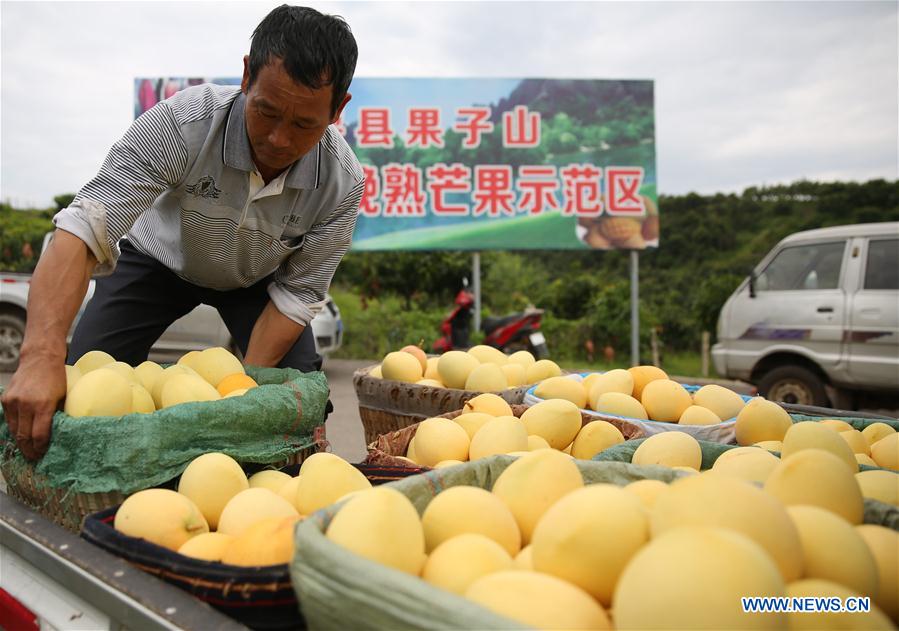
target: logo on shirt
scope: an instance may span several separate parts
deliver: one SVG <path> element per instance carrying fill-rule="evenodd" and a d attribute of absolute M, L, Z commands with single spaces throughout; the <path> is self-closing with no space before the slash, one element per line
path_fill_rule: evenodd
<path fill-rule="evenodd" d="M 210 176 L 204 176 L 191 185 L 188 185 L 185 190 L 196 197 L 201 197 L 209 199 L 217 199 L 221 193 L 220 189 L 216 187 L 214 179 Z"/>

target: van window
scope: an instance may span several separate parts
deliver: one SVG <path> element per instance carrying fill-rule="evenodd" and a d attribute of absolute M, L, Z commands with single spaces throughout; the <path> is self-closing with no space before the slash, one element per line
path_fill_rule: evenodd
<path fill-rule="evenodd" d="M 779 252 L 758 277 L 756 284 L 756 289 L 766 291 L 838 289 L 845 244 L 845 241 L 788 247 Z"/>
<path fill-rule="evenodd" d="M 899 239 L 888 239 L 884 240 L 873 240 L 869 242 L 865 273 L 864 288 L 876 290 L 899 290 Z"/>

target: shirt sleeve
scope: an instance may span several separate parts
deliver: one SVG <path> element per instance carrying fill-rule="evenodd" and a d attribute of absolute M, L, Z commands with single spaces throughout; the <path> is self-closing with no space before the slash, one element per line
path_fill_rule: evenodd
<path fill-rule="evenodd" d="M 123 137 L 112 146 L 97 175 L 82 188 L 69 206 L 55 215 L 53 219 L 56 227 L 76 235 L 86 243 L 99 262 L 94 274 L 100 276 L 113 273 L 119 254 L 118 241 L 127 233 L 140 215 L 166 190 L 180 181 L 186 169 L 188 154 L 185 141 L 168 103 L 161 102 L 137 118 Z"/>
<path fill-rule="evenodd" d="M 324 305 L 325 295 L 340 261 L 350 246 L 356 222 L 358 210 L 364 190 L 364 178 L 356 184 L 326 221 L 315 225 L 306 233 L 302 248 L 287 259 L 278 270 L 268 288 L 270 298 L 281 313 L 301 325 L 307 326 Z"/>

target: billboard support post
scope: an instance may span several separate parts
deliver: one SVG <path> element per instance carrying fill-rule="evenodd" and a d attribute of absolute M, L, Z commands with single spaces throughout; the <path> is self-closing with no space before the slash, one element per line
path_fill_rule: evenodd
<path fill-rule="evenodd" d="M 631 310 L 631 365 L 636 366 L 640 364 L 639 355 L 639 250 L 630 250 L 630 257 Z"/>
<path fill-rule="evenodd" d="M 480 252 L 475 251 L 472 255 L 472 265 L 473 291 L 475 299 L 473 325 L 474 331 L 480 331 L 481 319 L 481 294 L 480 271 Z"/>

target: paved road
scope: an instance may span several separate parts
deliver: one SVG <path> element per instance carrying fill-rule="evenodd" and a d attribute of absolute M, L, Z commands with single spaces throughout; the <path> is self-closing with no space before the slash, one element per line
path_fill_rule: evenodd
<path fill-rule="evenodd" d="M 325 360 L 323 367 L 331 389 L 331 399 L 335 409 L 328 418 L 326 425 L 327 438 L 331 444 L 332 452 L 351 462 L 360 462 L 367 453 L 358 406 L 358 402 L 352 382 L 352 374 L 358 369 L 378 362 L 370 360 L 342 360 L 329 358 Z"/>

